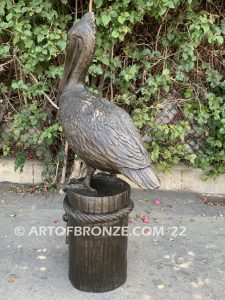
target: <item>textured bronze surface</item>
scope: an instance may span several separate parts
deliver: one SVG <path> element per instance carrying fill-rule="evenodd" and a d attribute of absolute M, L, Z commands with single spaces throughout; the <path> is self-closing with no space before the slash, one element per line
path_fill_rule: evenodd
<path fill-rule="evenodd" d="M 87 213 L 92 213 L 96 214 L 101 213 L 109 213 L 120 209 L 127 206 L 130 198 L 130 188 L 128 184 L 124 181 L 118 178 L 99 175 L 92 176 L 91 185 L 97 192 L 97 194 L 93 194 L 92 192 L 85 189 L 79 189 L 79 184 L 69 184 L 67 187 L 67 194 L 70 199 L 73 199 L 72 194 L 76 192 L 77 196 L 76 197 L 76 201 L 70 204 L 76 210 Z M 88 208 L 86 205 L 86 200 L 85 202 L 86 197 L 89 197 Z M 73 190 L 75 186 L 75 191 Z M 105 206 L 105 211 L 103 210 Z M 107 206 L 104 204 L 107 203 Z"/>
<path fill-rule="evenodd" d="M 59 107 L 59 112 L 61 121 L 64 128 L 65 135 L 71 148 L 85 161 L 88 167 L 88 171 L 83 183 L 90 188 L 90 180 L 95 170 L 98 169 L 112 173 L 121 173 L 141 187 L 150 189 L 159 187 L 160 183 L 152 168 L 146 151 L 143 145 L 141 137 L 134 125 L 132 120 L 126 112 L 112 103 L 103 98 L 94 96 L 87 91 L 85 87 L 85 79 L 87 72 L 95 51 L 95 37 L 96 31 L 93 13 L 86 13 L 82 19 L 69 30 L 64 71 L 60 89 L 61 93 Z"/>
<path fill-rule="evenodd" d="M 89 223 L 87 224 L 103 223 L 109 221 L 113 221 L 123 217 L 130 213 L 133 209 L 134 205 L 132 200 L 130 199 L 126 207 L 122 208 L 118 211 L 116 211 L 109 213 L 87 214 L 78 210 L 74 210 L 74 208 L 70 204 L 68 199 L 69 197 L 70 201 L 72 196 L 73 200 L 76 199 L 75 195 L 73 194 L 74 195 L 70 195 L 70 197 L 66 196 L 64 200 L 64 208 L 66 212 L 66 214 L 64 214 L 63 219 L 64 221 L 68 222 L 67 218 L 70 216 L 76 219 L 77 224 L 83 225 L 84 224 Z M 86 204 L 84 204 L 89 206 L 89 202 L 84 201 L 86 202 Z M 107 208 L 111 206 L 107 204 Z M 106 209 L 106 205 L 102 206 Z M 106 202 L 104 200 L 104 205 Z"/>
<path fill-rule="evenodd" d="M 64 203 L 65 204 L 66 216 L 65 220 L 68 220 L 67 226 L 74 228 L 78 226 L 84 228 L 110 228 L 114 227 L 119 228 L 119 235 L 115 236 L 107 235 L 76 235 L 71 230 L 68 241 L 69 245 L 69 277 L 72 285 L 82 291 L 95 292 L 103 292 L 110 291 L 122 285 L 126 281 L 127 271 L 127 236 L 121 234 L 122 227 L 128 226 L 128 215 L 133 207 L 133 202 L 129 199 L 130 191 L 130 187 L 124 182 L 122 183 L 120 179 L 111 180 L 108 176 L 101 176 L 95 175 L 92 179 L 93 187 L 97 182 L 98 194 L 94 196 L 85 196 L 83 191 L 81 191 L 78 184 L 78 189 L 74 186 L 72 192 L 68 193 L 71 190 L 68 188 L 66 197 Z M 92 210 L 93 199 L 95 199 L 98 207 L 98 210 Z M 111 196 L 104 196 L 105 186 L 108 186 L 108 192 Z M 115 199 L 114 211 L 112 213 L 112 200 L 113 196 Z M 78 211 L 78 207 L 82 208 L 83 212 Z M 90 211 L 97 211 L 96 213 L 90 213 Z M 82 192 L 82 198 L 80 198 L 80 192 Z"/>

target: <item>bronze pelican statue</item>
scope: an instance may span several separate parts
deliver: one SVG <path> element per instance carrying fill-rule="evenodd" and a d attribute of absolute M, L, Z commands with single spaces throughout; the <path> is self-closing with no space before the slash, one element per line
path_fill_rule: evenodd
<path fill-rule="evenodd" d="M 72 26 L 68 33 L 64 71 L 60 86 L 59 111 L 60 117 L 67 141 L 76 154 L 86 162 L 87 166 L 87 174 L 82 183 L 91 190 L 90 184 L 91 178 L 96 169 L 108 172 L 112 174 L 120 173 L 124 175 L 139 186 L 146 189 L 158 188 L 160 184 L 159 180 L 153 170 L 146 150 L 143 145 L 141 137 L 128 113 L 113 103 L 103 98 L 94 96 L 85 89 L 85 79 L 89 66 L 92 61 L 95 50 L 95 37 L 96 31 L 93 13 L 89 12 L 84 15 L 79 22 Z"/>

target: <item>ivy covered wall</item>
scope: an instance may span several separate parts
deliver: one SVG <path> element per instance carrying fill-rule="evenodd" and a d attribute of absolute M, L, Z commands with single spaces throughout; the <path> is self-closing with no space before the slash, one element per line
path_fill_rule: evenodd
<path fill-rule="evenodd" d="M 87 79 L 88 89 L 97 95 L 101 95 L 121 106 L 130 113 L 142 134 L 151 159 L 159 168 L 164 170 L 173 165 L 182 162 L 208 170 L 206 175 L 216 176 L 225 171 L 225 46 L 224 40 L 225 30 L 225 5 L 224 1 L 198 0 L 123 0 L 94 0 L 94 10 L 98 29 L 96 54 Z M 55 176 L 63 166 L 64 150 L 65 143 L 57 115 L 58 97 L 58 87 L 63 68 L 64 55 L 66 44 L 66 30 L 88 10 L 88 1 L 45 0 L 30 0 L 6 1 L 0 0 L 0 104 L 1 156 L 15 156 L 15 167 L 22 168 L 25 160 L 31 158 L 43 159 L 46 165 L 45 176 Z"/>

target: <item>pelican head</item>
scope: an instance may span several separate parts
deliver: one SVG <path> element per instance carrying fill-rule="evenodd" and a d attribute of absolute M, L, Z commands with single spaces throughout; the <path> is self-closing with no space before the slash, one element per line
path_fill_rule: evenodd
<path fill-rule="evenodd" d="M 68 33 L 67 39 L 66 54 L 63 74 L 60 87 L 60 92 L 62 92 L 66 86 L 73 84 L 84 83 L 86 74 L 93 57 L 95 49 L 95 41 L 96 29 L 94 19 L 94 13 L 90 12 L 84 15 L 78 22 L 71 27 Z"/>

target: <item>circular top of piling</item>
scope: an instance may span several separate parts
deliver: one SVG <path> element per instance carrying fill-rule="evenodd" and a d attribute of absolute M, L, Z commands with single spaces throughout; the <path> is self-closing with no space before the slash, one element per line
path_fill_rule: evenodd
<path fill-rule="evenodd" d="M 68 200 L 73 209 L 78 210 L 85 213 L 110 213 L 116 211 L 125 207 L 128 205 L 130 197 L 130 188 L 129 184 L 120 178 L 103 175 L 93 175 L 91 182 L 91 187 L 97 191 L 95 193 L 84 188 L 81 183 L 82 179 L 74 182 L 66 187 L 66 191 L 68 196 Z"/>

